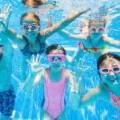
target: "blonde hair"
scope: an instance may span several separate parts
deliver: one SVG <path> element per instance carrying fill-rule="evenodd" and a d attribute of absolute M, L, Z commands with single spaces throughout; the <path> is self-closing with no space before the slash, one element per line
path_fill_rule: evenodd
<path fill-rule="evenodd" d="M 106 24 L 106 20 L 104 19 L 91 19 L 93 20 L 89 20 L 89 27 L 95 24 L 105 23 L 104 24 L 104 28 Z"/>
<path fill-rule="evenodd" d="M 26 6 L 33 7 L 34 8 L 39 6 L 43 4 L 42 0 L 23 0 L 23 2 L 22 0 L 23 4 L 28 5 Z"/>
<path fill-rule="evenodd" d="M 36 23 L 39 25 L 40 25 L 40 20 L 38 16 L 34 13 L 30 13 L 32 12 L 28 13 L 24 13 L 21 17 L 20 24 L 22 24 L 24 19 L 27 18 L 29 19 L 27 20 L 31 19 Z"/>

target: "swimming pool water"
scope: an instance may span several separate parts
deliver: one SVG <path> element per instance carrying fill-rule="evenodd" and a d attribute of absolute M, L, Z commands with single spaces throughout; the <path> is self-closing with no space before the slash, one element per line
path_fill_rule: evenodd
<path fill-rule="evenodd" d="M 10 18 L 9 27 L 14 29 L 18 32 L 16 33 L 22 34 L 19 23 L 21 15 L 27 11 L 33 11 L 37 13 L 41 18 L 41 25 L 42 29 L 46 27 L 46 25 L 45 20 L 49 17 L 47 16 L 52 16 L 52 20 L 53 22 L 57 22 L 59 21 L 70 12 L 77 7 L 79 8 L 77 10 L 83 9 L 89 7 L 93 9 L 93 11 L 97 9 L 97 7 L 101 6 L 107 3 L 107 6 L 115 5 L 116 7 L 109 14 L 109 16 L 114 17 L 110 24 L 109 23 L 107 28 L 108 28 L 107 32 L 109 36 L 114 38 L 115 39 L 120 39 L 120 15 L 119 17 L 120 9 L 119 0 L 88 0 L 90 1 L 84 0 L 74 0 L 74 2 L 71 0 L 55 0 L 58 2 L 58 6 L 55 8 L 46 12 L 45 7 L 39 9 L 34 9 L 28 8 L 23 5 L 20 0 L 0 0 L 0 7 L 7 3 L 12 5 L 12 14 Z M 24 79 L 23 78 L 21 74 L 22 73 L 22 69 L 21 65 L 23 58 L 22 60 L 22 55 L 18 48 L 16 48 L 15 50 L 14 48 L 13 66 L 12 80 L 15 88 L 16 90 L 16 96 L 17 94 L 15 109 L 12 118 L 17 119 L 23 120 L 26 119 L 36 119 L 36 120 L 40 119 L 38 114 L 36 110 L 37 110 L 38 102 L 41 96 L 40 92 L 41 93 L 39 88 L 36 88 L 31 94 L 22 92 L 21 87 L 22 87 L 22 83 L 20 80 Z M 91 104 L 80 111 L 79 112 L 79 116 L 78 118 L 82 120 L 119 120 L 120 118 L 116 118 L 115 114 L 120 116 L 120 110 L 117 109 L 113 107 L 110 103 L 104 101 L 100 101 L 100 100 L 95 103 Z M 88 91 L 90 87 L 94 87 L 100 83 L 99 77 L 96 71 L 97 70 L 96 65 L 96 60 L 94 55 L 90 53 L 85 52 L 83 56 L 82 56 L 80 60 L 80 64 L 77 65 L 78 71 L 81 71 L 79 76 L 78 74 L 77 76 L 84 87 L 84 91 Z M 76 41 L 66 39 L 59 35 L 59 34 L 56 33 L 46 40 L 48 44 L 56 43 L 63 44 L 66 48 L 68 47 L 75 48 L 76 46 Z M 82 17 L 77 19 L 77 20 L 72 22 L 66 29 L 67 30 L 74 33 L 74 29 L 79 29 L 78 27 L 79 19 L 86 17 L 88 15 L 82 16 Z M 70 56 L 71 56 L 75 55 L 73 51 L 67 51 Z M 68 67 L 73 70 L 76 70 L 76 68 L 69 66 Z M 71 118 L 68 119 L 74 119 L 74 114 L 71 114 Z M 64 6 L 63 3 L 67 5 Z M 93 8 L 93 6 L 97 6 Z M 67 45 L 68 43 L 69 41 L 69 45 Z M 79 5 L 82 4 L 81 6 Z"/>

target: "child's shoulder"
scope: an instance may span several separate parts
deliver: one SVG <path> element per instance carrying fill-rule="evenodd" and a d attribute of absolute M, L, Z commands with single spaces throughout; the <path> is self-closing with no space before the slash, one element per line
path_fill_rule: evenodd
<path fill-rule="evenodd" d="M 44 75 L 47 73 L 48 74 L 50 70 L 49 68 L 45 68 Z"/>
<path fill-rule="evenodd" d="M 22 35 L 15 33 L 17 32 L 13 29 L 9 29 L 9 31 L 15 35 L 17 35 L 15 36 L 19 39 L 22 39 L 24 37 Z"/>
<path fill-rule="evenodd" d="M 74 80 L 75 78 L 75 73 L 72 71 L 68 69 L 65 69 L 64 72 L 65 78 L 68 80 Z"/>
<path fill-rule="evenodd" d="M 73 74 L 73 71 L 69 69 L 64 69 L 64 72 L 67 74 Z"/>
<path fill-rule="evenodd" d="M 73 72 L 72 71 L 68 69 L 64 69 L 64 75 L 68 77 L 69 76 L 73 74 Z"/>

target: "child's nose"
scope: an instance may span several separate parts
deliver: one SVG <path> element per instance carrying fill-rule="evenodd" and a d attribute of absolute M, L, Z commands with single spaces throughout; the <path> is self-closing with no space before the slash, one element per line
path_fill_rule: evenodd
<path fill-rule="evenodd" d="M 58 58 L 56 56 L 54 60 L 57 62 L 58 60 Z"/>
<path fill-rule="evenodd" d="M 31 27 L 28 27 L 28 31 L 31 32 Z"/>
<path fill-rule="evenodd" d="M 110 76 L 111 75 L 115 75 L 114 71 L 111 69 L 109 71 Z"/>

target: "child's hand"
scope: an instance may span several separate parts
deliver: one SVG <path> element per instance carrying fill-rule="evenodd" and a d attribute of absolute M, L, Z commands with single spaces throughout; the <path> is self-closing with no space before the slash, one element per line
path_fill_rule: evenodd
<path fill-rule="evenodd" d="M 36 74 L 40 72 L 44 72 L 44 68 L 40 63 L 40 55 L 38 53 L 35 57 L 35 55 L 32 55 L 31 60 L 29 60 L 27 61 L 30 67 L 30 70 L 31 74 Z"/>
<path fill-rule="evenodd" d="M 31 60 L 27 60 L 27 61 L 29 65 L 29 74 L 24 84 L 22 89 L 27 93 L 30 93 L 31 89 L 32 91 L 33 86 L 34 86 L 40 81 L 42 76 L 43 76 L 43 72 L 45 71 L 44 67 L 40 64 L 39 60 L 40 56 L 39 54 L 35 55 L 32 55 Z"/>
<path fill-rule="evenodd" d="M 84 47 L 83 43 L 79 42 L 78 45 L 81 49 L 84 49 Z"/>
<path fill-rule="evenodd" d="M 9 21 L 9 18 L 12 11 L 11 6 L 10 4 L 6 4 L 0 11 L 0 28 L 2 25 L 3 29 L 5 26 L 6 28 Z"/>

